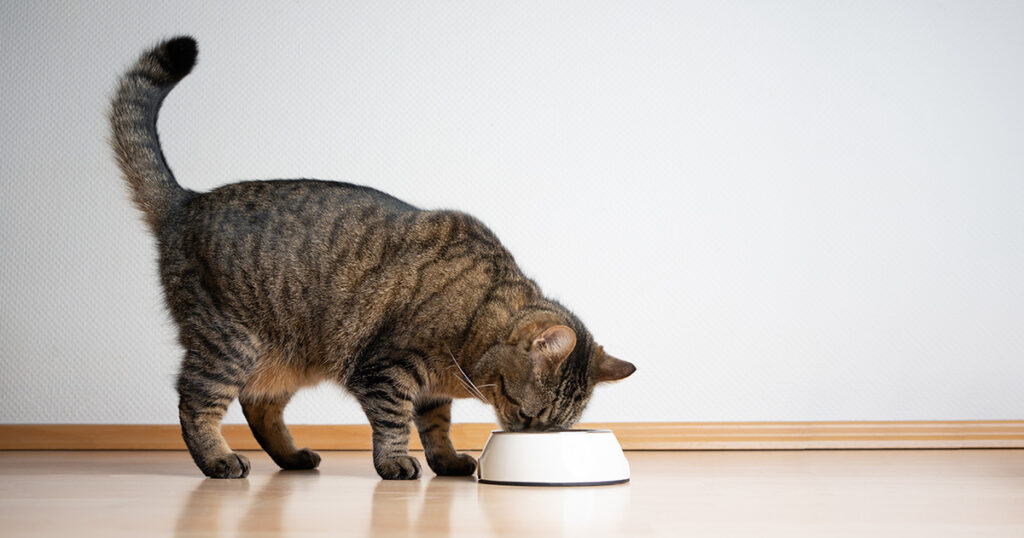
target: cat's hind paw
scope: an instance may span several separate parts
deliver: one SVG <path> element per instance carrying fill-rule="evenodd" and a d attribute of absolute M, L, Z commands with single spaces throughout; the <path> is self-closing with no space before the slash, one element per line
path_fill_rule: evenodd
<path fill-rule="evenodd" d="M 390 480 L 410 480 L 419 478 L 421 471 L 420 464 L 416 457 L 407 456 L 399 456 L 375 461 L 375 467 L 378 473 L 383 479 Z"/>
<path fill-rule="evenodd" d="M 428 461 L 431 468 L 438 476 L 470 476 L 475 472 L 477 464 L 475 459 L 471 456 L 467 454 L 455 454 L 447 458 L 436 458 Z"/>
<path fill-rule="evenodd" d="M 303 448 L 290 455 L 286 458 L 279 460 L 275 459 L 275 461 L 282 469 L 289 470 L 308 470 L 317 468 L 321 461 L 321 458 L 319 454 L 307 448 Z"/>
<path fill-rule="evenodd" d="M 200 465 L 203 472 L 210 478 L 245 478 L 249 473 L 251 465 L 248 459 L 245 455 L 232 452 L 220 457 L 212 458 Z"/>

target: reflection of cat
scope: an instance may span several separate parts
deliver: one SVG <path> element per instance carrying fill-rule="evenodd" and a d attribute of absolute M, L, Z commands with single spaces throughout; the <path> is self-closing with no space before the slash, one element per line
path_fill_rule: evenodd
<path fill-rule="evenodd" d="M 178 516 L 175 527 L 175 537 L 189 537 L 206 534 L 217 536 L 222 535 L 223 525 L 222 514 L 225 510 L 225 503 L 229 512 L 246 501 L 249 489 L 249 481 L 222 481 L 202 480 L 189 495 L 188 499 Z"/>
<path fill-rule="evenodd" d="M 432 536 L 449 535 L 470 517 L 473 507 L 465 502 L 476 489 L 476 482 L 471 478 L 434 477 L 427 482 L 424 490 L 407 482 L 379 481 L 373 490 L 371 516 L 367 536 L 403 534 L 411 536 L 428 535 Z M 456 504 L 461 498 L 460 509 L 454 522 L 452 516 Z"/>
<path fill-rule="evenodd" d="M 542 295 L 537 285 L 522 275 L 513 258 L 488 228 L 471 216 L 453 211 L 423 211 L 374 189 L 342 183 L 310 180 L 254 181 L 227 185 L 204 194 L 186 190 L 176 182 L 164 159 L 155 128 L 162 98 L 193 68 L 197 53 L 195 40 L 179 36 L 145 53 L 121 80 L 110 115 L 116 158 L 159 248 L 160 273 L 166 300 L 185 352 L 178 384 L 182 433 L 196 464 L 210 477 L 245 477 L 250 469 L 247 457 L 231 451 L 219 430 L 227 405 L 237 396 L 257 440 L 282 469 L 316 468 L 321 458 L 313 451 L 296 448 L 283 422 L 283 409 L 297 389 L 327 380 L 338 382 L 356 396 L 373 427 L 374 466 L 382 478 L 418 478 L 420 464 L 407 453 L 411 421 L 417 425 L 430 467 L 440 475 L 470 475 L 476 468 L 472 457 L 455 453 L 448 435 L 451 398 L 475 396 L 493 405 L 501 425 L 507 430 L 545 430 L 569 427 L 578 420 L 596 382 L 625 378 L 636 368 L 605 353 L 573 313 Z M 566 240 L 556 232 L 543 240 Z"/>

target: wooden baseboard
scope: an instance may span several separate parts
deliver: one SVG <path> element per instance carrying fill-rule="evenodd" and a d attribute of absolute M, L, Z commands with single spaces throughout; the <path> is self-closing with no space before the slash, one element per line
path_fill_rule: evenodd
<path fill-rule="evenodd" d="M 840 449 L 1024 448 L 1024 420 L 952 421 L 721 423 L 615 423 L 583 424 L 579 427 L 612 429 L 625 450 L 751 450 Z M 185 450 L 179 427 L 175 425 L 23 424 L 0 425 L 0 450 Z M 369 450 L 371 446 L 370 428 L 366 425 L 292 425 L 290 429 L 298 445 L 320 450 Z M 486 423 L 453 424 L 452 441 L 459 450 L 480 450 L 495 425 Z M 225 425 L 222 430 L 228 442 L 234 449 L 251 450 L 259 448 L 246 425 Z M 411 449 L 421 448 L 414 434 Z"/>

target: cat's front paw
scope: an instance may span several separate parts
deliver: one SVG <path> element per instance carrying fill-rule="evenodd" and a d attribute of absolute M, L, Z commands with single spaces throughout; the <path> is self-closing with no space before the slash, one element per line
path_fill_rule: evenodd
<path fill-rule="evenodd" d="M 419 478 L 421 471 L 420 464 L 416 458 L 407 455 L 378 460 L 375 460 L 374 464 L 378 473 L 383 479 L 390 480 L 410 480 Z"/>
<path fill-rule="evenodd" d="M 439 476 L 471 476 L 476 469 L 477 464 L 475 459 L 471 456 L 467 454 L 456 454 L 447 457 L 428 459 L 428 463 L 433 471 Z"/>

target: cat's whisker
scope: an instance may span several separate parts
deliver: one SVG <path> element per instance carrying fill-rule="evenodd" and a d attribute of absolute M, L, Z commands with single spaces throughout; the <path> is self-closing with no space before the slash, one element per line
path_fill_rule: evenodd
<path fill-rule="evenodd" d="M 474 395 L 483 402 L 489 405 L 491 404 L 486 398 L 476 387 L 471 380 L 467 379 L 468 385 Z"/>
<path fill-rule="evenodd" d="M 455 378 L 471 395 L 476 396 L 476 394 L 464 378 L 456 374 Z"/>
<path fill-rule="evenodd" d="M 454 355 L 446 345 L 446 350 L 449 354 L 454 364 L 458 369 L 466 383 L 464 384 L 469 392 L 486 404 L 490 405 L 490 402 L 486 398 L 479 390 L 462 368 L 458 363 Z"/>
<path fill-rule="evenodd" d="M 466 391 L 476 398 L 479 399 L 485 403 L 489 404 L 491 403 L 481 397 L 477 391 L 474 391 L 472 387 L 465 381 L 461 377 L 456 377 L 456 378 Z"/>
<path fill-rule="evenodd" d="M 473 391 L 472 389 L 466 382 L 459 378 L 456 378 L 460 383 L 463 388 L 473 397 L 479 399 Z"/>

